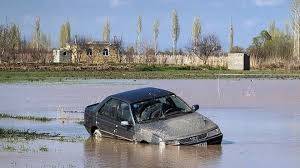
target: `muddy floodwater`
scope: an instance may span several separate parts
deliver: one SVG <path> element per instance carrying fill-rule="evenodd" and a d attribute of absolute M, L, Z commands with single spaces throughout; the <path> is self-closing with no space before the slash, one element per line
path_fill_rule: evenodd
<path fill-rule="evenodd" d="M 10 128 L 62 135 L 80 139 L 73 142 L 68 142 L 55 140 L 39 139 L 29 141 L 9 142 L 0 139 L 0 167 L 152 167 L 180 167 L 223 168 L 244 167 L 254 168 L 261 167 L 280 168 L 284 167 L 295 168 L 300 167 L 300 80 L 253 80 L 249 79 L 237 80 L 227 79 L 229 80 L 90 80 L 70 81 L 59 83 L 35 83 L 13 84 L 0 84 L 0 113 L 29 116 L 43 116 L 54 119 L 52 121 L 44 122 L 6 118 L 0 119 L 0 128 Z M 162 88 L 172 91 L 187 101 L 190 105 L 199 104 L 201 108 L 198 112 L 210 118 L 219 125 L 224 135 L 223 143 L 219 146 L 198 147 L 192 146 L 162 146 L 130 143 L 125 141 L 108 139 L 94 139 L 90 138 L 83 126 L 77 122 L 82 120 L 84 107 L 100 101 L 109 95 L 123 91 L 150 86 Z M 8 150 L 7 144 L 15 145 L 15 150 Z"/>

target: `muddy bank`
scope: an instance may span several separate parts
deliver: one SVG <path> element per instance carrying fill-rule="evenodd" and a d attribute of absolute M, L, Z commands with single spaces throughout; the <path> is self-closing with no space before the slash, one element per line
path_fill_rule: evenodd
<path fill-rule="evenodd" d="M 300 70 L 291 71 L 293 70 L 262 70 L 240 71 L 227 70 L 225 67 L 195 66 L 154 65 L 136 64 L 110 64 L 92 65 L 70 64 L 45 64 L 47 65 L 39 64 L 0 64 L 0 83 L 17 83 L 36 82 L 64 82 L 70 80 L 82 80 L 105 79 L 247 79 L 251 78 L 264 79 L 300 79 Z"/>
<path fill-rule="evenodd" d="M 34 63 L 30 64 L 31 63 L 28 63 L 24 64 L 0 64 L 0 70 L 5 71 L 100 71 L 107 70 L 105 71 L 120 70 L 133 70 L 135 66 L 131 65 L 113 65 L 107 64 L 97 65 L 77 64 L 38 64 Z"/>
<path fill-rule="evenodd" d="M 43 64 L 29 63 L 23 64 L 19 63 L 21 64 L 0 64 L 0 71 L 153 71 L 174 70 L 226 70 L 226 68 L 224 67 L 212 67 L 208 65 L 197 66 L 177 65 L 166 65 L 160 64 L 162 65 L 144 64 L 73 64 L 61 63 Z"/>

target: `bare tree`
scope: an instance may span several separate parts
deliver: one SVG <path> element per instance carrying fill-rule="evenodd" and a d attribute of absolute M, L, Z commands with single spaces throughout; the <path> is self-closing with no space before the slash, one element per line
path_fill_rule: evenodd
<path fill-rule="evenodd" d="M 140 16 L 138 16 L 137 29 L 137 37 L 136 48 L 138 49 L 136 49 L 138 53 L 139 55 L 141 51 L 140 52 L 142 43 L 141 35 L 142 31 L 142 17 Z"/>
<path fill-rule="evenodd" d="M 244 53 L 245 51 L 245 49 L 239 46 L 234 46 L 233 48 L 232 46 L 231 52 L 234 53 Z"/>
<path fill-rule="evenodd" d="M 36 17 L 34 29 L 33 34 L 32 44 L 33 48 L 38 49 L 40 48 L 41 44 L 41 35 L 40 22 L 40 18 L 38 17 Z"/>
<path fill-rule="evenodd" d="M 176 10 L 173 10 L 172 13 L 172 24 L 171 31 L 172 29 L 171 33 L 173 44 L 173 54 L 174 56 L 177 49 L 177 43 L 179 38 L 180 32 L 180 28 L 178 15 Z"/>
<path fill-rule="evenodd" d="M 229 39 L 229 43 L 230 47 L 229 48 L 229 52 L 233 52 L 232 49 L 233 51 L 234 45 L 234 30 L 232 22 L 232 19 L 230 25 Z"/>
<path fill-rule="evenodd" d="M 159 29 L 160 24 L 157 18 L 154 22 L 153 27 L 153 35 L 154 49 L 155 55 L 157 55 L 158 47 L 158 43 Z"/>
<path fill-rule="evenodd" d="M 291 37 L 291 30 L 290 32 L 291 28 L 290 25 L 288 21 L 286 21 L 285 24 L 285 30 L 284 30 L 286 35 Z"/>
<path fill-rule="evenodd" d="M 51 50 L 51 43 L 52 43 L 51 39 L 51 35 L 49 33 L 46 38 L 47 45 L 46 43 L 46 45 L 48 50 Z M 70 40 L 71 40 L 71 39 L 70 38 Z"/>
<path fill-rule="evenodd" d="M 2 59 L 6 62 L 10 62 L 10 56 L 12 39 L 11 38 L 11 25 L 10 27 L 7 23 L 6 25 L 2 25 L 1 28 L 1 42 L 0 47 L 1 45 L 1 51 Z"/>
<path fill-rule="evenodd" d="M 116 48 L 118 56 L 122 56 L 125 52 L 124 44 L 123 39 L 124 38 L 120 37 L 114 36 L 113 41 L 113 43 Z M 119 60 L 120 62 L 122 61 L 120 60 Z"/>
<path fill-rule="evenodd" d="M 65 24 L 66 34 L 66 41 L 68 44 L 71 40 L 71 27 L 69 22 L 68 20 Z"/>
<path fill-rule="evenodd" d="M 197 55 L 200 55 L 200 51 L 199 49 L 201 38 L 201 33 L 202 29 L 200 21 L 200 18 L 199 17 L 195 17 L 194 19 L 192 33 L 192 43 L 193 53 Z"/>
<path fill-rule="evenodd" d="M 75 57 L 73 61 L 76 63 L 80 63 L 82 60 L 84 53 L 84 52 L 88 52 L 86 51 L 87 47 L 87 43 L 93 40 L 91 39 L 93 38 L 86 37 L 88 36 L 80 35 L 75 35 L 73 40 L 71 41 L 75 41 L 76 48 L 71 50 L 72 54 L 76 56 Z M 91 57 L 93 56 L 89 55 L 90 56 L 88 56 L 90 63 L 92 59 Z"/>
<path fill-rule="evenodd" d="M 124 51 L 124 55 L 126 56 L 125 59 L 126 63 L 133 63 L 134 61 L 133 55 L 134 56 L 135 55 L 135 51 L 134 46 L 128 46 Z"/>
<path fill-rule="evenodd" d="M 92 38 L 82 35 L 78 35 L 78 34 L 74 36 L 76 38 L 72 40 L 77 42 L 75 43 L 78 45 L 84 45 L 88 43 L 89 42 L 93 41 Z"/>
<path fill-rule="evenodd" d="M 63 46 L 64 48 L 66 43 L 66 39 L 65 36 L 66 38 L 66 33 L 65 24 L 63 24 L 60 29 L 60 39 L 59 43 L 60 41 L 60 45 L 61 49 Z"/>
<path fill-rule="evenodd" d="M 3 25 L 0 25 L 0 57 L 1 55 L 0 60 L 0 62 L 4 61 L 4 59 L 7 47 L 6 48 L 7 42 L 7 26 Z"/>
<path fill-rule="evenodd" d="M 10 28 L 9 32 L 10 38 L 9 43 L 10 41 L 10 47 L 8 47 L 14 50 L 18 50 L 20 49 L 21 41 L 21 33 L 18 26 L 16 24 L 12 24 L 12 26 Z"/>
<path fill-rule="evenodd" d="M 109 17 L 107 17 L 104 23 L 103 28 L 103 32 L 102 33 L 103 37 L 103 41 L 106 42 L 110 42 L 110 39 L 111 27 L 109 19 Z"/>
<path fill-rule="evenodd" d="M 210 56 L 217 56 L 221 53 L 222 49 L 220 42 L 216 35 L 211 34 L 203 37 L 200 44 L 201 56 L 200 58 L 204 61 L 204 64 L 206 64 L 209 57 Z"/>
<path fill-rule="evenodd" d="M 12 25 L 2 25 L 0 29 L 1 32 L 0 37 L 1 45 L 0 43 L 1 53 L 1 57 L 4 57 L 4 60 L 8 62 L 15 62 L 17 57 L 17 55 L 21 47 L 21 33 L 19 29 L 19 26 L 15 24 L 10 24 Z"/>
<path fill-rule="evenodd" d="M 142 46 L 143 55 L 145 59 L 144 61 L 146 61 L 143 63 L 147 63 L 148 65 L 150 64 L 154 64 L 152 63 L 156 62 L 155 51 L 153 47 L 152 46 L 150 41 L 143 41 Z"/>
<path fill-rule="evenodd" d="M 61 27 L 60 34 L 60 47 L 65 47 L 65 45 L 71 41 L 71 27 L 69 22 L 64 23 Z"/>
<path fill-rule="evenodd" d="M 9 62 L 7 63 L 16 62 L 27 62 L 31 61 L 38 62 L 46 62 L 49 55 L 49 51 L 51 43 L 50 38 L 41 32 L 40 25 L 40 19 L 36 17 L 34 29 L 31 43 L 27 42 L 26 37 L 22 37 L 20 29 L 18 25 L 13 23 L 9 25 L 8 24 L 4 25 L 0 25 L 0 62 Z"/>
<path fill-rule="evenodd" d="M 41 29 L 40 23 L 40 19 L 38 16 L 35 21 L 35 23 L 32 38 L 33 36 L 32 42 L 32 44 L 31 42 L 33 48 L 38 50 L 41 49 L 49 48 L 49 41 L 47 37 L 48 36 L 44 34 Z"/>
<path fill-rule="evenodd" d="M 291 23 L 293 32 L 293 36 L 294 42 L 293 41 L 294 46 L 293 53 L 293 57 L 298 60 L 300 57 L 300 0 L 292 0 L 291 5 L 291 19 L 292 17 Z"/>

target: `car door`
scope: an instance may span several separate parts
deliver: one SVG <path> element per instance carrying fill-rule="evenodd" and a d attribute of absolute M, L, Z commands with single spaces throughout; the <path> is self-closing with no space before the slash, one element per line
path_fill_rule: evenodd
<path fill-rule="evenodd" d="M 115 137 L 117 131 L 117 127 L 116 118 L 117 108 L 119 108 L 119 101 L 114 99 L 110 99 L 102 106 L 98 112 L 97 119 L 97 125 L 100 130 L 104 136 Z"/>
<path fill-rule="evenodd" d="M 118 136 L 118 138 L 124 139 L 132 141 L 133 140 L 134 130 L 134 122 L 132 114 L 130 108 L 129 104 L 125 102 L 120 101 L 120 106 L 117 111 L 117 125 L 118 123 L 117 129 L 116 136 Z M 121 124 L 122 121 L 126 121 L 130 124 L 128 126 L 124 125 Z"/>

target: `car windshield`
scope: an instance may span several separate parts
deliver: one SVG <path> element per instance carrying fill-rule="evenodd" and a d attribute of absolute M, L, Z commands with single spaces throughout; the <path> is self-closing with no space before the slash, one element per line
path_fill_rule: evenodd
<path fill-rule="evenodd" d="M 132 110 L 135 118 L 138 123 L 147 122 L 149 122 L 155 120 L 163 119 L 169 116 L 184 114 L 192 112 L 192 110 L 185 102 L 175 95 L 171 95 L 169 96 L 163 97 L 155 99 L 153 99 L 141 102 L 132 104 Z"/>

